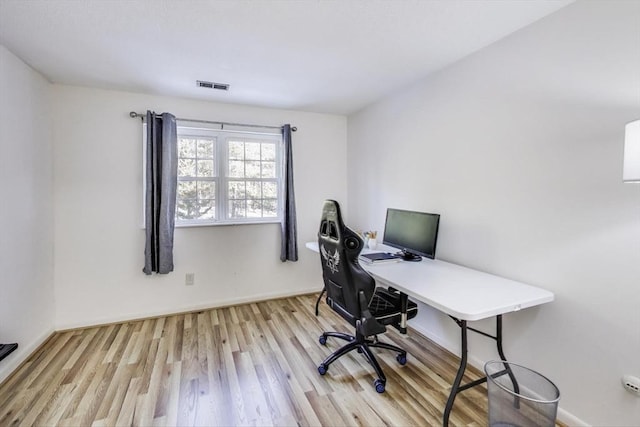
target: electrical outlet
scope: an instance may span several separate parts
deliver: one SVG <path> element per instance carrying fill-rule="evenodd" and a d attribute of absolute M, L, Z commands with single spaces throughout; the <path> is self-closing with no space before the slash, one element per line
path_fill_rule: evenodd
<path fill-rule="evenodd" d="M 185 285 L 187 286 L 191 286 L 195 284 L 195 274 L 193 273 L 186 273 L 185 278 Z"/>
<path fill-rule="evenodd" d="M 640 398 L 640 379 L 631 375 L 624 375 L 622 378 L 622 383 L 624 388 L 631 393 Z"/>

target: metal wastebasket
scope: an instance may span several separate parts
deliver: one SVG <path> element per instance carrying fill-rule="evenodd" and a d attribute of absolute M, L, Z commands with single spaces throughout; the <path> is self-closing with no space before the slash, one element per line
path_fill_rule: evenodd
<path fill-rule="evenodd" d="M 489 426 L 496 427 L 517 426 L 521 427 L 528 426 L 553 427 L 555 424 L 560 393 L 555 384 L 541 374 L 522 366 L 505 361 L 489 361 L 484 365 L 484 370 L 487 377 Z"/>

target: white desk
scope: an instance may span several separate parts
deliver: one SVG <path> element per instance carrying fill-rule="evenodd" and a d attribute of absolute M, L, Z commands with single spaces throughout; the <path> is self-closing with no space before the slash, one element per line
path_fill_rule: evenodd
<path fill-rule="evenodd" d="M 461 329 L 461 362 L 444 412 L 443 425 L 448 425 L 448 418 L 457 393 L 485 382 L 486 377 L 465 385 L 460 385 L 467 363 L 467 329 L 489 338 L 496 340 L 498 352 L 502 360 L 506 360 L 502 347 L 502 315 L 508 313 L 553 301 L 554 297 L 553 293 L 543 289 L 443 261 L 423 258 L 421 262 L 399 262 L 375 264 L 360 263 L 374 277 L 379 284 L 390 286 L 415 299 L 435 308 L 451 317 Z M 496 316 L 496 336 L 466 326 L 468 321 L 475 321 Z M 319 253 L 318 242 L 308 242 L 305 247 Z M 396 251 L 392 248 L 381 247 L 377 251 Z"/>

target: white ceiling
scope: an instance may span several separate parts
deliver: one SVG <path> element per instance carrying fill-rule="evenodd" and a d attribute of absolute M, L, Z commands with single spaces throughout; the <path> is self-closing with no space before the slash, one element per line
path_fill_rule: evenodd
<path fill-rule="evenodd" d="M 54 83 L 76 85 L 297 110 L 344 114 L 352 113 L 394 90 L 411 83 L 458 60 L 563 7 L 574 0 L 403 0 L 348 0 L 336 1 L 314 0 L 217 0 L 83 0 L 0 0 L 0 43 Z M 229 93 L 195 87 L 197 79 L 231 84 Z"/>

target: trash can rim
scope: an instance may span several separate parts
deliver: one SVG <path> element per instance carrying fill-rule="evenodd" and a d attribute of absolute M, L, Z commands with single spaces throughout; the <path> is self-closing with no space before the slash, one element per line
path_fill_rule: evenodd
<path fill-rule="evenodd" d="M 560 400 L 560 391 L 553 381 L 548 378 L 540 373 L 529 368 L 528 367 L 504 360 L 491 360 L 486 362 L 484 366 L 484 372 L 486 375 L 487 382 L 490 381 L 499 387 L 503 390 L 512 395 L 532 402 L 539 403 L 549 404 L 556 403 Z M 545 400 L 537 399 L 517 393 L 505 387 L 501 384 L 491 377 L 487 371 L 487 366 L 494 363 L 507 364 L 511 366 L 516 366 L 536 374 L 550 383 L 553 387 L 556 392 L 557 396 L 554 400 Z"/>

